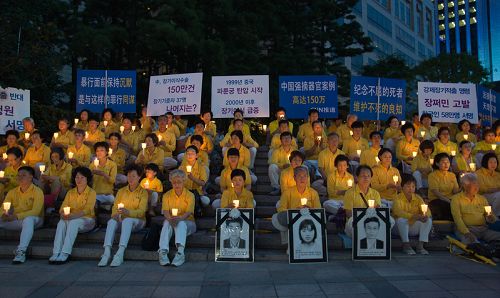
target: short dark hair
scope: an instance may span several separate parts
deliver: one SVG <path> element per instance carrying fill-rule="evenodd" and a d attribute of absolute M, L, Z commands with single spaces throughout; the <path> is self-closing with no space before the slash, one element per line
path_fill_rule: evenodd
<path fill-rule="evenodd" d="M 462 130 L 462 128 L 463 124 L 468 123 L 470 127 L 471 125 L 470 121 L 466 120 L 468 119 L 464 119 L 458 122 L 458 128 L 461 132 Z"/>
<path fill-rule="evenodd" d="M 392 115 L 389 117 L 388 118 L 386 122 L 386 125 L 389 126 L 393 119 L 397 119 L 399 123 L 399 119 L 396 117 L 398 116 Z"/>
<path fill-rule="evenodd" d="M 243 141 L 243 135 L 242 131 L 237 130 L 233 130 L 235 131 L 232 131 L 230 135 L 231 137 L 236 136 L 239 138 L 241 144 Z"/>
<path fill-rule="evenodd" d="M 58 154 L 59 158 L 60 160 L 61 158 L 61 160 L 65 158 L 65 154 L 63 149 L 60 147 L 53 147 L 51 150 L 50 156 L 55 153 Z"/>
<path fill-rule="evenodd" d="M 311 116 L 311 114 L 316 113 L 319 115 L 319 111 L 317 109 L 313 108 L 308 111 L 308 116 Z"/>
<path fill-rule="evenodd" d="M 487 134 L 491 134 L 490 133 L 494 135 L 496 135 L 496 132 L 492 129 L 486 129 L 483 134 L 483 138 L 485 138 Z"/>
<path fill-rule="evenodd" d="M 239 150 L 235 148 L 230 148 L 227 150 L 227 154 L 228 158 L 230 156 L 237 156 L 239 157 L 240 155 Z"/>
<path fill-rule="evenodd" d="M 113 132 L 109 134 L 109 140 L 111 137 L 115 137 L 119 140 L 121 140 L 121 136 L 120 134 L 116 132 Z"/>
<path fill-rule="evenodd" d="M 155 145 L 153 146 L 157 146 L 159 141 L 158 136 L 154 133 L 150 133 L 145 136 L 145 139 L 149 137 L 149 139 L 150 137 L 153 143 Z"/>
<path fill-rule="evenodd" d="M 85 136 L 85 131 L 82 129 L 78 129 L 78 128 L 74 130 L 74 135 L 80 134 L 79 135 Z"/>
<path fill-rule="evenodd" d="M 345 155 L 341 154 L 337 156 L 334 161 L 334 166 L 337 167 L 340 162 L 345 161 L 348 165 L 349 163 L 349 158 Z"/>
<path fill-rule="evenodd" d="M 406 130 L 411 128 L 413 131 L 414 132 L 415 132 L 415 128 L 413 124 L 410 122 L 408 122 L 404 124 L 401 128 L 401 131 L 404 135 Z"/>
<path fill-rule="evenodd" d="M 303 163 L 305 161 L 305 157 L 304 153 L 300 152 L 302 151 L 295 150 L 291 152 L 289 159 L 290 163 L 295 157 L 300 157 L 302 160 Z"/>
<path fill-rule="evenodd" d="M 372 178 L 373 176 L 373 172 L 371 168 L 367 165 L 360 165 L 356 170 L 356 175 L 358 178 L 362 170 L 369 171 L 371 176 Z"/>
<path fill-rule="evenodd" d="M 7 130 L 5 134 L 6 136 L 6 138 L 11 135 L 15 136 L 17 140 L 18 139 L 19 139 L 20 136 L 18 131 L 14 130 Z"/>
<path fill-rule="evenodd" d="M 159 166 L 157 164 L 153 163 L 149 163 L 145 166 L 145 170 L 150 170 L 155 172 L 158 173 L 160 172 Z"/>
<path fill-rule="evenodd" d="M 243 117 L 244 115 L 244 113 L 242 109 L 236 108 L 238 109 L 235 109 L 233 113 L 233 117 L 237 114 L 235 113 L 240 113 Z"/>
<path fill-rule="evenodd" d="M 35 172 L 33 168 L 29 166 L 23 166 L 18 169 L 18 172 L 22 171 L 26 171 L 27 172 L 33 177 L 35 176 Z"/>
<path fill-rule="evenodd" d="M 109 144 L 107 142 L 101 141 L 102 142 L 98 142 L 94 144 L 94 151 L 95 151 L 100 147 L 104 148 L 106 152 L 106 154 L 109 150 Z"/>
<path fill-rule="evenodd" d="M 471 144 L 471 142 L 467 140 L 464 140 L 459 143 L 459 147 L 460 149 L 463 145 L 470 144 Z"/>
<path fill-rule="evenodd" d="M 432 122 L 432 115 L 429 113 L 423 113 L 420 117 L 420 121 L 422 122 L 424 118 L 429 118 Z"/>
<path fill-rule="evenodd" d="M 204 140 L 202 136 L 200 135 L 192 135 L 190 138 L 190 142 L 193 143 L 191 142 L 196 141 L 200 142 L 200 144 L 203 144 L 204 142 Z"/>
<path fill-rule="evenodd" d="M 235 118 L 232 122 L 234 126 L 236 122 L 240 122 L 243 123 L 243 120 L 238 118 L 236 120 Z"/>
<path fill-rule="evenodd" d="M 199 152 L 198 148 L 196 146 L 192 145 L 191 145 L 186 148 L 186 152 L 189 150 L 194 150 L 197 155 Z"/>
<path fill-rule="evenodd" d="M 374 131 L 370 133 L 369 138 L 371 139 L 374 137 L 372 136 L 379 135 L 382 139 L 383 137 L 383 136 L 381 132 L 379 131 Z"/>
<path fill-rule="evenodd" d="M 403 186 L 409 183 L 414 183 L 416 186 L 416 179 L 411 174 L 403 173 L 401 179 L 402 177 L 402 182 L 401 186 Z"/>
<path fill-rule="evenodd" d="M 196 127 L 198 125 L 202 125 L 204 128 L 205 123 L 200 119 L 198 118 L 194 120 L 193 126 Z"/>
<path fill-rule="evenodd" d="M 115 115 L 114 111 L 110 108 L 107 108 L 103 110 L 102 115 L 104 116 L 105 113 L 109 112 L 112 116 L 113 118 Z"/>
<path fill-rule="evenodd" d="M 424 152 L 425 149 L 431 149 L 432 151 L 431 153 L 435 152 L 434 151 L 434 145 L 432 141 L 428 140 L 424 140 L 419 146 L 420 151 Z"/>
<path fill-rule="evenodd" d="M 287 131 L 280 134 L 280 139 L 281 141 L 284 137 L 288 137 L 293 138 L 291 133 Z"/>
<path fill-rule="evenodd" d="M 207 113 L 210 113 L 211 118 L 213 118 L 213 114 L 212 111 L 208 110 L 202 110 L 200 115 L 203 116 Z"/>
<path fill-rule="evenodd" d="M 136 171 L 137 175 L 141 177 L 143 175 L 143 171 L 144 172 L 142 167 L 136 164 L 129 164 L 125 169 L 124 173 L 128 175 L 128 173 L 133 172 L 131 171 Z"/>
<path fill-rule="evenodd" d="M 287 124 L 285 125 L 289 126 L 289 121 L 284 119 L 282 121 L 281 119 L 278 123 L 278 127 L 279 126 L 282 124 Z"/>
<path fill-rule="evenodd" d="M 357 128 L 363 128 L 364 126 L 362 122 L 360 121 L 356 121 L 352 123 L 351 127 L 352 129 Z"/>
<path fill-rule="evenodd" d="M 380 228 L 380 219 L 379 221 L 378 217 L 368 217 L 364 220 L 364 224 L 365 228 L 368 223 L 373 222 L 377 223 Z"/>
<path fill-rule="evenodd" d="M 283 107 L 282 106 L 278 107 L 278 109 L 276 111 L 276 113 L 282 111 L 286 113 L 286 109 Z"/>
<path fill-rule="evenodd" d="M 227 228 L 228 226 L 229 228 L 229 224 L 234 223 L 235 223 L 239 224 L 240 228 L 243 226 L 243 221 L 242 217 L 238 217 L 232 218 L 234 217 L 228 217 L 225 222 Z"/>
<path fill-rule="evenodd" d="M 321 126 L 322 125 L 321 121 L 317 120 L 316 120 L 312 122 L 311 125 L 313 128 L 315 124 L 319 124 Z"/>
<path fill-rule="evenodd" d="M 170 111 L 166 113 L 165 116 L 170 116 L 174 117 L 174 113 Z"/>
<path fill-rule="evenodd" d="M 481 161 L 481 166 L 486 169 L 488 168 L 488 163 L 489 159 L 494 158 L 496 159 L 498 166 L 498 159 L 495 153 L 493 152 L 489 152 L 485 154 L 484 154 Z"/>
<path fill-rule="evenodd" d="M 232 170 L 232 171 L 230 176 L 232 180 L 235 177 L 240 176 L 244 179 L 242 180 L 246 180 L 246 175 L 244 171 L 240 169 L 236 169 Z"/>
<path fill-rule="evenodd" d="M 444 126 L 439 128 L 437 136 L 439 137 L 444 131 L 448 131 L 448 133 L 450 133 L 450 129 L 448 127 Z"/>
<path fill-rule="evenodd" d="M 388 152 L 392 154 L 390 155 L 393 155 L 393 152 L 388 148 L 381 148 L 379 151 L 377 156 L 378 156 L 380 160 L 381 158 L 381 157 L 384 153 Z"/>
<path fill-rule="evenodd" d="M 92 187 L 93 183 L 93 176 L 92 171 L 87 167 L 79 166 L 75 168 L 74 168 L 72 172 L 71 179 L 71 184 L 73 187 L 77 187 L 76 186 L 75 178 L 78 173 L 86 177 L 87 181 L 87 185 L 90 187 Z"/>
<path fill-rule="evenodd" d="M 450 161 L 451 160 L 449 155 L 448 154 L 443 152 L 444 153 L 438 153 L 434 158 L 434 162 L 433 167 L 434 169 L 438 169 L 439 167 L 436 165 L 439 164 L 442 159 L 446 158 Z"/>
<path fill-rule="evenodd" d="M 9 148 L 6 152 L 7 155 L 12 154 L 16 156 L 16 158 L 20 158 L 23 157 L 23 152 L 17 147 L 11 147 L 13 148 Z"/>

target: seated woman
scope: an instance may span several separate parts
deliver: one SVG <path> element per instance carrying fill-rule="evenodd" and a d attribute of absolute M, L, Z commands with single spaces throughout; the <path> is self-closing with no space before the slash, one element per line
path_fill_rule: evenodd
<path fill-rule="evenodd" d="M 210 159 L 206 151 L 201 150 L 201 146 L 203 145 L 203 138 L 199 135 L 193 135 L 189 137 L 191 144 L 197 148 L 198 148 L 198 159 L 203 167 L 204 167 L 207 173 L 207 177 L 211 176 L 210 175 L 209 164 L 210 166 Z M 182 162 L 183 160 L 181 160 L 181 164 Z M 183 158 L 184 159 L 184 155 Z"/>
<path fill-rule="evenodd" d="M 8 143 L 5 145 L 0 147 L 0 155 L 4 158 L 0 159 L 0 168 L 3 169 L 8 166 L 7 165 L 7 159 L 5 156 L 7 153 L 8 149 L 13 148 L 18 148 L 22 154 L 21 158 L 22 157 L 24 156 L 24 152 L 25 152 L 24 148 L 17 143 L 18 140 L 20 136 L 19 137 L 19 132 L 15 130 L 7 130 L 5 134 L 6 143 Z"/>
<path fill-rule="evenodd" d="M 432 171 L 432 167 L 434 159 L 431 158 L 434 148 L 433 143 L 429 140 L 425 140 L 420 143 L 419 150 L 416 157 L 413 159 L 411 168 L 412 174 L 416 181 L 416 185 L 417 189 L 421 196 L 427 197 L 427 191 L 424 190 L 424 188 L 428 188 L 428 176 Z"/>
<path fill-rule="evenodd" d="M 412 248 L 409 241 L 409 236 L 419 236 L 419 241 L 416 249 L 417 253 L 427 255 L 428 251 L 424 247 L 424 243 L 429 242 L 429 234 L 432 228 L 432 219 L 429 211 L 421 208 L 425 203 L 421 197 L 415 194 L 416 184 L 415 178 L 411 175 L 407 174 L 403 174 L 402 181 L 402 192 L 397 197 L 393 205 L 392 214 L 394 215 L 400 236 L 403 243 L 403 250 L 406 254 L 413 255 L 416 253 Z"/>
<path fill-rule="evenodd" d="M 207 154 L 211 154 L 213 150 L 213 143 L 211 139 L 204 131 L 205 125 L 204 127 L 204 122 L 200 119 L 201 120 L 196 120 L 194 124 L 194 133 L 192 136 L 188 137 L 185 144 L 185 148 L 189 147 L 191 144 L 191 138 L 196 135 L 202 137 L 202 144 L 200 150 L 206 152 Z"/>
<path fill-rule="evenodd" d="M 336 169 L 335 164 L 335 160 L 337 156 L 346 154 L 338 148 L 339 141 L 339 137 L 337 133 L 333 132 L 327 136 L 328 147 L 321 151 L 318 155 L 318 170 L 322 178 L 317 179 L 313 182 L 312 186 L 318 193 L 322 197 L 327 196 L 327 189 L 326 185 L 329 177 Z"/>
<path fill-rule="evenodd" d="M 411 173 L 411 165 L 418 152 L 420 144 L 419 140 L 413 137 L 414 133 L 414 128 L 413 124 L 408 122 L 400 128 L 404 136 L 397 144 L 396 149 L 396 156 L 398 160 L 402 163 L 403 172 L 407 173 Z"/>
<path fill-rule="evenodd" d="M 54 147 L 51 152 L 51 163 L 46 172 L 42 173 L 40 178 L 41 186 L 40 188 L 44 191 L 47 207 L 58 207 L 60 203 L 66 195 L 66 191 L 70 189 L 72 170 L 72 166 L 65 162 L 65 155 L 63 149 L 59 147 Z M 54 205 L 57 201 L 58 203 Z"/>
<path fill-rule="evenodd" d="M 107 222 L 107 226 L 104 243 L 104 252 L 98 265 L 100 267 L 107 266 L 111 255 L 111 249 L 117 229 L 121 229 L 121 232 L 118 250 L 114 256 L 110 266 L 115 267 L 119 266 L 123 263 L 124 253 L 129 241 L 131 233 L 142 229 L 146 225 L 145 216 L 148 200 L 148 194 L 146 190 L 139 186 L 139 182 L 143 172 L 142 166 L 132 165 L 126 168 L 128 185 L 120 189 L 117 193 L 115 202 L 112 209 L 111 219 Z"/>
<path fill-rule="evenodd" d="M 296 186 L 286 190 L 280 197 L 279 205 L 277 208 L 277 212 L 272 217 L 272 223 L 275 228 L 281 232 L 281 243 L 284 244 L 288 243 L 288 217 L 287 210 L 292 209 L 313 208 L 311 209 L 321 208 L 321 205 L 318 194 L 315 190 L 308 186 L 309 175 L 308 174 L 308 169 L 304 166 L 300 166 L 293 169 Z M 307 201 L 307 204 L 302 204 L 301 199 L 306 197 Z"/>
<path fill-rule="evenodd" d="M 168 126 L 167 116 L 161 114 L 158 118 L 158 129 L 154 132 L 158 138 L 159 142 L 158 143 L 158 147 L 164 151 L 164 159 L 163 164 L 165 168 L 169 169 L 173 169 L 177 167 L 177 161 L 173 157 L 173 153 L 176 149 L 176 135 L 171 131 L 167 130 Z M 175 124 L 172 125 L 175 126 Z"/>
<path fill-rule="evenodd" d="M 347 156 L 343 155 L 338 155 L 335 159 L 334 163 L 336 169 L 328 177 L 327 183 L 328 197 L 329 199 L 323 203 L 323 208 L 329 213 L 336 215 L 338 211 L 344 204 L 343 198 L 346 191 L 351 188 L 354 184 L 354 179 L 352 175 L 347 172 L 349 160 Z"/>
<path fill-rule="evenodd" d="M 73 132 L 69 129 L 69 121 L 66 119 L 60 119 L 59 122 L 58 126 L 59 130 L 58 132 L 54 133 L 50 146 L 52 147 L 51 148 L 57 147 L 61 147 L 62 148 L 66 151 L 66 150 L 69 146 L 73 145 L 75 141 Z"/>
<path fill-rule="evenodd" d="M 456 134 L 456 142 L 460 144 L 463 141 L 468 141 L 474 144 L 477 143 L 477 138 L 475 134 L 470 131 L 472 126 L 470 122 L 468 120 L 464 119 L 458 123 L 458 129 L 461 131 Z"/>
<path fill-rule="evenodd" d="M 255 204 L 252 192 L 244 187 L 245 185 L 246 175 L 244 171 L 240 169 L 234 169 L 231 173 L 231 181 L 232 187 L 230 187 L 223 192 L 221 199 L 215 199 L 211 206 L 215 209 L 220 208 L 254 208 Z"/>
<path fill-rule="evenodd" d="M 49 147 L 45 145 L 42 141 L 39 131 L 34 131 L 30 137 L 33 145 L 28 148 L 24 160 L 25 164 L 35 169 L 35 174 L 37 178 L 40 176 L 39 166 L 42 165 L 48 166 L 50 162 L 50 155 L 51 151 Z"/>
<path fill-rule="evenodd" d="M 3 201 L 4 194 L 18 186 L 17 175 L 19 169 L 23 166 L 22 159 L 22 152 L 20 148 L 15 147 L 7 150 L 7 166 L 4 171 L 4 177 L 0 178 L 0 201 Z"/>
<path fill-rule="evenodd" d="M 421 142 L 424 140 L 430 140 L 433 142 L 437 141 L 438 129 L 436 126 L 431 126 L 432 124 L 432 115 L 428 113 L 423 113 L 420 117 L 420 125 L 417 134 L 416 132 L 416 136 L 419 140 Z"/>
<path fill-rule="evenodd" d="M 150 163 L 155 163 L 163 171 L 164 159 L 164 151 L 158 147 L 158 142 L 159 142 L 158 138 L 155 133 L 151 133 L 147 135 L 146 134 L 145 143 L 146 148 L 140 151 L 136 160 L 135 159 L 135 163 L 143 167 Z"/>
<path fill-rule="evenodd" d="M 458 153 L 458 149 L 457 144 L 451 141 L 450 140 L 450 131 L 448 127 L 441 127 L 438 131 L 438 138 L 439 139 L 434 142 L 434 153 L 432 154 L 436 155 L 440 153 L 445 153 L 453 157 Z"/>
<path fill-rule="evenodd" d="M 108 143 L 104 142 L 97 142 L 94 146 L 96 157 L 93 162 L 89 166 L 90 170 L 92 170 L 94 183 L 94 187 L 93 187 L 96 192 L 96 199 L 99 204 L 112 204 L 115 200 L 113 195 L 114 191 L 114 185 L 116 178 L 117 172 L 117 168 L 116 164 L 112 160 L 108 159 L 109 147 Z"/>
<path fill-rule="evenodd" d="M 453 160 L 452 163 L 452 169 L 455 174 L 460 175 L 464 173 L 471 172 L 475 172 L 476 168 L 475 159 L 472 154 L 472 143 L 468 141 L 463 141 L 459 144 L 460 152 Z"/>
<path fill-rule="evenodd" d="M 78 233 L 84 233 L 93 229 L 95 225 L 95 218 L 94 209 L 96 201 L 96 192 L 91 188 L 92 184 L 92 172 L 87 167 L 77 167 L 72 173 L 71 181 L 74 188 L 68 191 L 59 211 L 60 219 L 58 223 L 54 240 L 53 254 L 49 259 L 49 263 L 59 264 L 67 262 L 72 252 L 73 245 Z"/>
<path fill-rule="evenodd" d="M 98 129 L 99 122 L 94 118 L 90 118 L 89 121 L 89 128 L 87 132 L 85 134 L 85 139 L 84 144 L 88 146 L 89 148 L 94 149 L 94 145 L 98 142 L 104 142 L 105 140 L 105 135 L 102 131 Z"/>
<path fill-rule="evenodd" d="M 85 131 L 77 128 L 74 132 L 75 140 L 75 144 L 68 147 L 67 152 L 67 159 L 70 164 L 75 168 L 81 166 L 85 167 L 89 165 L 92 152 L 88 146 L 84 144 L 85 135 Z"/>
<path fill-rule="evenodd" d="M 200 119 L 204 122 L 204 130 L 205 134 L 209 136 L 212 140 L 216 140 L 215 139 L 217 135 L 217 131 L 215 121 L 213 122 L 211 121 L 213 117 L 213 113 L 209 110 L 203 110 L 200 115 Z"/>
<path fill-rule="evenodd" d="M 250 169 L 251 158 L 250 157 L 250 153 L 249 149 L 242 144 L 243 142 L 243 135 L 242 131 L 238 130 L 236 130 L 230 133 L 230 140 L 231 144 L 227 149 L 224 154 L 223 164 L 225 168 L 228 165 L 227 150 L 231 148 L 235 148 L 239 150 L 240 155 L 239 156 L 239 160 L 238 165 L 240 166 L 244 166 Z"/>
<path fill-rule="evenodd" d="M 500 145 L 497 145 L 495 138 L 495 131 L 491 129 L 486 129 L 483 134 L 483 136 L 484 140 L 477 143 L 472 152 L 475 155 L 476 159 L 476 163 L 477 165 L 481 165 L 483 155 L 490 152 L 494 152 L 497 156 L 500 154 Z"/>
<path fill-rule="evenodd" d="M 158 203 L 158 198 L 161 193 L 163 193 L 163 185 L 161 181 L 157 177 L 158 173 L 160 173 L 159 167 L 153 163 L 149 163 L 145 168 L 145 176 L 140 183 L 141 187 L 143 187 L 148 193 L 148 213 L 151 217 L 156 215 L 154 210 Z"/>
<path fill-rule="evenodd" d="M 109 135 L 114 132 L 119 132 L 119 126 L 114 120 L 114 113 L 112 109 L 111 108 L 107 108 L 103 110 L 102 116 L 102 120 L 99 125 L 98 129 L 102 132 L 103 132 L 106 138 L 109 138 Z"/>
<path fill-rule="evenodd" d="M 84 110 L 81 110 L 78 116 L 78 118 L 75 118 L 75 122 L 76 122 L 73 128 L 74 130 L 79 129 L 85 131 L 87 131 L 89 127 L 89 119 L 90 111 L 86 109 L 82 109 Z"/>
<path fill-rule="evenodd" d="M 484 155 L 482 161 L 482 167 L 476 173 L 479 183 L 479 193 L 486 198 L 491 206 L 492 206 L 493 214 L 500 215 L 500 173 L 496 170 L 498 166 L 498 158 L 493 152 L 489 152 Z"/>
<path fill-rule="evenodd" d="M 377 165 L 372 168 L 373 172 L 373 176 L 371 180 L 371 187 L 377 191 L 378 191 L 382 199 L 382 207 L 392 207 L 393 202 L 396 198 L 397 194 L 401 189 L 401 176 L 398 169 L 391 165 L 392 161 L 392 152 L 387 148 L 383 148 L 379 151 L 378 156 L 380 161 L 378 165 Z"/>
<path fill-rule="evenodd" d="M 123 149 L 119 147 L 121 140 L 121 134 L 114 132 L 109 134 L 109 141 L 108 158 L 116 163 L 117 169 L 117 174 L 115 183 L 117 186 L 121 186 L 127 183 L 127 179 L 125 175 L 121 174 L 124 170 L 128 156 L 127 152 Z"/>
<path fill-rule="evenodd" d="M 8 192 L 4 202 L 10 204 L 10 209 L 6 212 L 2 214 L 0 221 L 0 228 L 10 230 L 21 231 L 19 244 L 15 252 L 14 264 L 24 263 L 26 259 L 26 251 L 32 238 L 35 228 L 43 227 L 44 207 L 44 198 L 42 190 L 33 184 L 34 170 L 30 167 L 24 166 L 19 168 L 17 175 L 17 180 L 18 186 Z M 8 150 L 20 150 L 17 148 L 12 148 Z"/>
<path fill-rule="evenodd" d="M 258 143 L 252 139 L 251 135 L 244 130 L 243 121 L 240 119 L 235 119 L 232 126 L 235 129 L 229 131 L 224 138 L 220 143 L 220 145 L 222 148 L 222 152 L 224 155 L 228 148 L 236 146 L 233 140 L 233 133 L 240 130 L 242 138 L 240 142 L 244 147 L 248 149 L 249 153 L 249 162 L 248 166 L 251 170 L 253 167 L 258 147 L 259 147 Z"/>
<path fill-rule="evenodd" d="M 135 130 L 135 126 L 132 125 L 132 118 L 128 116 L 124 116 L 122 120 L 122 124 L 120 127 L 121 138 L 120 145 L 127 153 L 135 159 L 139 151 L 139 145 L 142 140 L 139 140 L 139 133 Z"/>
<path fill-rule="evenodd" d="M 378 131 L 374 131 L 370 133 L 369 138 L 371 142 L 371 144 L 370 148 L 363 150 L 362 150 L 360 158 L 360 164 L 368 165 L 371 169 L 372 168 L 379 163 L 380 159 L 379 160 L 378 154 L 381 148 L 382 134 Z"/>
<path fill-rule="evenodd" d="M 279 179 L 281 171 L 285 169 L 290 166 L 289 157 L 294 149 L 292 146 L 292 137 L 291 133 L 287 132 L 283 132 L 280 136 L 281 146 L 274 150 L 270 159 L 268 162 L 269 165 L 268 170 L 268 174 L 270 181 L 271 185 L 273 189 L 269 195 L 280 195 L 280 188 Z"/>
<path fill-rule="evenodd" d="M 459 192 L 459 188 L 455 174 L 449 171 L 450 165 L 450 157 L 445 153 L 439 153 L 434 158 L 434 166 L 433 164 L 434 171 L 428 175 L 428 181 L 429 185 L 428 194 L 428 199 L 430 200 L 429 207 L 431 209 L 434 220 L 452 220 L 450 206 L 451 197 L 455 194 Z"/>
<path fill-rule="evenodd" d="M 403 130 L 399 128 L 399 121 L 397 117 L 393 115 L 388 118 L 386 122 L 387 126 L 387 127 L 384 132 L 383 137 L 384 141 L 384 148 L 387 148 L 394 152 L 396 151 L 396 147 L 397 145 L 403 138 L 404 131 Z"/>
<path fill-rule="evenodd" d="M 294 169 L 298 167 L 302 166 L 305 160 L 305 155 L 301 152 L 297 150 L 291 152 L 291 154 L 289 158 L 290 162 L 290 166 L 282 171 L 281 172 L 280 177 L 281 195 L 287 190 L 296 186 L 294 175 Z M 310 179 L 307 179 L 307 186 L 310 186 Z M 276 206 L 278 207 L 279 201 Z"/>
<path fill-rule="evenodd" d="M 246 179 L 245 180 L 245 188 L 251 191 L 251 185 L 254 184 L 254 176 L 256 182 L 257 177 L 251 174 L 247 167 L 239 165 L 239 156 L 240 158 L 239 151 L 235 148 L 230 148 L 227 152 L 228 166 L 224 167 L 222 171 L 220 176 L 215 179 L 216 184 L 220 185 L 221 192 L 223 192 L 231 187 L 231 174 L 234 169 L 240 169 L 244 171 Z"/>
<path fill-rule="evenodd" d="M 201 209 L 200 202 L 203 206 L 207 206 L 210 204 L 210 200 L 207 196 L 203 195 L 204 193 L 203 188 L 208 180 L 205 169 L 197 159 L 198 153 L 198 149 L 192 145 L 186 149 L 185 158 L 183 162 L 178 168 L 186 174 L 187 178 L 185 181 L 185 187 L 192 191 L 195 195 L 197 208 L 197 212 Z"/>
<path fill-rule="evenodd" d="M 144 130 L 144 133 L 147 134 L 151 133 L 154 129 L 156 125 L 156 124 L 153 118 L 149 116 L 147 116 L 147 106 L 143 106 L 141 110 L 141 118 L 139 119 L 142 124 L 141 127 L 142 130 Z"/>
<path fill-rule="evenodd" d="M 185 261 L 185 256 L 184 252 L 187 236 L 196 232 L 196 224 L 194 218 L 195 198 L 192 192 L 185 187 L 186 174 L 180 170 L 173 170 L 168 176 L 173 188 L 163 195 L 162 209 L 165 218 L 160 236 L 159 247 L 159 262 L 161 266 L 170 265 L 170 260 L 168 256 L 170 239 L 175 231 L 175 244 L 177 248 L 177 253 L 172 261 L 172 265 L 177 267 L 182 265 Z"/>

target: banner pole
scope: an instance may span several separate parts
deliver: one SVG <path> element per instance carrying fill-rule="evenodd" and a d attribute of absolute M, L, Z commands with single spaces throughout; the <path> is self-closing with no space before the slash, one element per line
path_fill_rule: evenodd
<path fill-rule="evenodd" d="M 377 88 L 376 93 L 377 91 L 377 131 L 380 131 L 380 97 L 380 77 L 378 77 L 378 81 Z"/>

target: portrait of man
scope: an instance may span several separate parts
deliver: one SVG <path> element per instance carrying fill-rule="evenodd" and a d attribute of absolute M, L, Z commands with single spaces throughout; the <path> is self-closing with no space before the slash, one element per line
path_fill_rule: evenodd
<path fill-rule="evenodd" d="M 245 249 L 246 241 L 241 238 L 241 234 L 243 225 L 243 219 L 240 217 L 236 218 L 228 218 L 225 223 L 226 224 L 226 228 L 229 233 L 229 237 L 223 241 L 223 248 L 226 249 L 235 249 L 233 248 Z"/>
<path fill-rule="evenodd" d="M 367 217 L 364 221 L 364 225 L 365 233 L 366 237 L 360 240 L 360 249 L 384 249 L 384 241 L 377 239 L 379 232 L 381 224 L 379 218 L 375 217 Z"/>

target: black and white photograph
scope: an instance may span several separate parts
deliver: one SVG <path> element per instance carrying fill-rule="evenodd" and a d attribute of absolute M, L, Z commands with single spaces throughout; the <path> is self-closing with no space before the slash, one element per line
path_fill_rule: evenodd
<path fill-rule="evenodd" d="M 325 230 L 325 218 L 324 209 L 308 209 L 308 213 L 300 210 L 288 210 L 289 234 L 289 263 L 307 263 L 326 262 L 328 261 L 327 238 Z"/>
<path fill-rule="evenodd" d="M 354 208 L 353 213 L 353 259 L 390 259 L 391 246 L 390 225 L 390 215 L 389 208 Z"/>
<path fill-rule="evenodd" d="M 254 209 L 236 209 L 218 208 L 217 211 L 216 221 L 217 229 L 216 234 L 215 261 L 220 262 L 254 262 Z"/>

